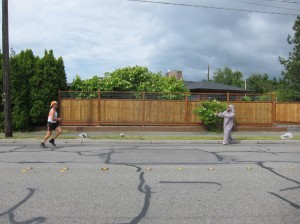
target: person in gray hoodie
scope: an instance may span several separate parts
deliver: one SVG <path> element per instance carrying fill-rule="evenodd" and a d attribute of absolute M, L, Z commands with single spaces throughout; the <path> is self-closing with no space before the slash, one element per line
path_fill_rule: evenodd
<path fill-rule="evenodd" d="M 223 127 L 224 129 L 224 136 L 223 145 L 227 145 L 229 143 L 234 143 L 235 141 L 231 134 L 234 124 L 234 122 L 235 110 L 233 105 L 229 105 L 227 108 L 227 110 L 223 112 L 221 112 L 216 116 L 223 117 L 224 119 Z"/>

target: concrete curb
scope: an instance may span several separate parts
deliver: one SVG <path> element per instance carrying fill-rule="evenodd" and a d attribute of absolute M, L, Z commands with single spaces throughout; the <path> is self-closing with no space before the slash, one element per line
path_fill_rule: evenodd
<path fill-rule="evenodd" d="M 169 143 L 176 144 L 215 144 L 222 145 L 222 140 L 115 140 L 103 139 L 99 140 L 85 139 L 62 139 L 60 140 L 56 140 L 57 145 L 58 144 L 113 144 L 171 144 Z M 235 142 L 233 145 L 244 144 L 300 144 L 300 140 L 238 140 L 236 144 Z M 41 140 L 39 139 L 3 139 L 0 141 L 0 145 L 3 144 L 13 144 L 11 143 L 22 144 L 26 143 L 33 144 L 39 144 Z"/>

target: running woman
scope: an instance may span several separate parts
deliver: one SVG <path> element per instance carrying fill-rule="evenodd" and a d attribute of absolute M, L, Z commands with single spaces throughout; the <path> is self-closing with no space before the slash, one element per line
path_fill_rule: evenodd
<path fill-rule="evenodd" d="M 62 130 L 60 126 L 59 125 L 58 121 L 61 121 L 61 118 L 58 118 L 58 114 L 57 111 L 58 105 L 56 101 L 52 101 L 50 106 L 51 108 L 50 112 L 49 110 L 47 125 L 47 133 L 41 143 L 41 147 L 43 148 L 47 148 L 47 145 L 46 147 L 45 143 L 50 136 L 52 135 L 52 131 L 55 130 L 57 131 L 56 135 L 50 140 L 48 141 L 54 146 L 56 146 L 55 141 L 55 140 L 62 132 Z"/>

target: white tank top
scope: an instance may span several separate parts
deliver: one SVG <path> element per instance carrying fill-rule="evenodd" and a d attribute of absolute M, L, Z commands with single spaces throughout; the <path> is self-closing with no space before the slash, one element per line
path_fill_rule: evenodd
<path fill-rule="evenodd" d="M 49 113 L 48 116 L 48 122 L 55 123 L 57 123 L 57 120 L 52 121 L 54 120 L 51 119 L 50 112 L 54 109 L 52 108 Z M 55 110 L 54 117 L 55 118 L 57 118 L 58 114 Z"/>

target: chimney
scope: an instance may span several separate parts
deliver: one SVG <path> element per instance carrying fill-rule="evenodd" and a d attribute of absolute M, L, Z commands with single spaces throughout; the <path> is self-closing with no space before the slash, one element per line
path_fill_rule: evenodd
<path fill-rule="evenodd" d="M 182 79 L 182 71 L 173 70 L 173 71 L 168 70 L 167 74 L 165 75 L 170 78 L 173 77 L 175 77 L 177 80 Z"/>

